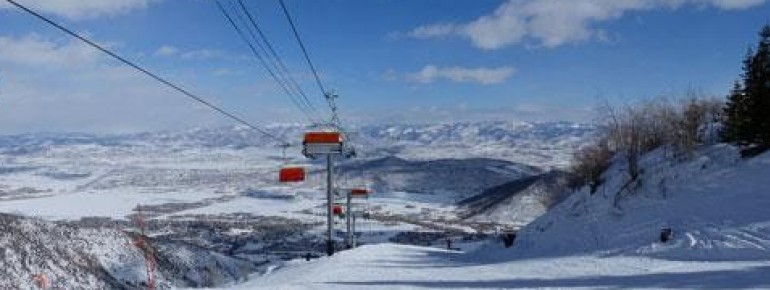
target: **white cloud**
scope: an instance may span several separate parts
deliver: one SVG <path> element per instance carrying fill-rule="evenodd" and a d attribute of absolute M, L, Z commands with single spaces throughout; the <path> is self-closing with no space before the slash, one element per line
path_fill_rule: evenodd
<path fill-rule="evenodd" d="M 598 24 L 619 18 L 629 12 L 659 9 L 676 9 L 687 6 L 694 7 L 715 7 L 719 9 L 745 9 L 763 4 L 766 0 L 509 0 L 497 8 L 494 12 L 467 23 L 440 23 L 421 26 L 414 29 L 407 34 L 412 37 L 422 39 L 452 36 L 466 38 L 479 48 L 489 50 L 497 49 L 530 41 L 545 47 L 555 47 L 567 44 L 602 38 L 604 34 L 601 29 L 597 28 Z"/>
<path fill-rule="evenodd" d="M 230 75 L 234 73 L 231 69 L 227 68 L 221 68 L 214 70 L 212 73 L 213 76 L 225 76 Z"/>
<path fill-rule="evenodd" d="M 744 9 L 756 6 L 763 4 L 766 0 L 712 0 L 710 1 L 704 1 L 706 2 L 710 2 L 714 5 L 720 8 L 725 9 Z"/>
<path fill-rule="evenodd" d="M 127 13 L 134 10 L 145 9 L 150 3 L 160 1 L 158 0 L 51 0 L 47 1 L 35 0 L 15 0 L 19 3 L 39 12 L 56 14 L 62 16 L 75 20 L 94 18 L 104 16 L 112 16 Z M 16 9 L 9 3 L 3 0 L 0 4 L 0 9 Z"/>
<path fill-rule="evenodd" d="M 412 37 L 419 38 L 428 38 L 448 35 L 453 33 L 457 28 L 452 24 L 435 24 L 433 25 L 421 26 L 411 31 L 408 35 Z"/>
<path fill-rule="evenodd" d="M 200 49 L 198 50 L 194 50 L 182 53 L 180 56 L 181 58 L 186 59 L 204 60 L 208 59 L 217 58 L 223 56 L 223 53 L 219 51 L 206 49 Z"/>
<path fill-rule="evenodd" d="M 157 49 L 154 54 L 155 56 L 168 57 L 178 57 L 182 59 L 189 60 L 206 60 L 225 57 L 223 56 L 227 55 L 223 52 L 218 50 L 205 49 L 201 49 L 186 51 L 184 51 L 174 46 L 168 45 L 163 45 Z"/>
<path fill-rule="evenodd" d="M 435 82 L 436 80 L 443 79 L 459 82 L 476 83 L 484 85 L 498 84 L 505 81 L 514 74 L 516 70 L 511 67 L 486 68 L 439 67 L 432 65 L 427 65 L 420 71 L 409 75 L 408 79 L 411 81 L 424 84 Z"/>
<path fill-rule="evenodd" d="M 74 40 L 64 44 L 60 44 L 42 39 L 41 37 L 35 34 L 32 34 L 19 38 L 4 37 L 0 36 L 0 62 L 4 62 L 22 65 L 43 67 L 58 66 L 79 66 L 88 64 L 92 64 L 99 59 L 100 53 L 91 47 Z"/>
<path fill-rule="evenodd" d="M 129 68 L 100 55 L 98 51 L 74 41 L 56 42 L 33 34 L 16 38 L 0 36 L 0 133 L 15 133 L 33 131 L 65 131 L 110 132 L 155 130 L 224 124 L 227 120 L 192 102 L 175 92 Z M 177 75 L 174 79 L 184 78 Z"/>
<path fill-rule="evenodd" d="M 179 53 L 179 49 L 175 47 L 167 45 L 164 45 L 160 47 L 155 51 L 154 55 L 159 56 L 168 57 L 177 55 Z"/>

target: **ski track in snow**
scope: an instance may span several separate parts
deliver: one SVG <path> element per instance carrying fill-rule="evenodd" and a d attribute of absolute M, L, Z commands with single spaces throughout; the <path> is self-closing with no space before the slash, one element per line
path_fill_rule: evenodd
<path fill-rule="evenodd" d="M 762 289 L 770 286 L 767 276 L 770 271 L 770 261 L 712 262 L 692 262 L 664 260 L 645 257 L 627 257 L 623 256 L 603 257 L 588 255 L 518 259 L 506 262 L 490 263 L 483 260 L 469 260 L 457 258 L 468 254 L 449 252 L 444 250 L 402 245 L 382 244 L 363 246 L 354 250 L 339 253 L 334 256 L 313 261 L 293 261 L 263 276 L 252 277 L 252 281 L 220 289 L 441 289 L 506 289 L 565 288 L 602 289 L 633 288 L 638 289 L 724 289 L 751 288 Z"/>

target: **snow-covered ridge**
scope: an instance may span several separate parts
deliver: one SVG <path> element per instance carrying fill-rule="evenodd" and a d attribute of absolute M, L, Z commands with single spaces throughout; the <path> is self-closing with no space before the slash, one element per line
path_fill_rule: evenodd
<path fill-rule="evenodd" d="M 510 181 L 540 173 L 538 169 L 534 167 L 506 161 L 490 159 L 445 159 L 425 161 L 410 161 L 395 157 L 385 157 L 362 161 L 354 160 L 338 167 L 341 179 L 353 184 L 368 184 L 374 190 L 378 192 L 402 192 L 419 193 L 435 195 L 445 195 L 444 201 L 452 203 L 460 199 L 478 194 L 484 190 Z"/>
<path fill-rule="evenodd" d="M 463 217 L 472 221 L 485 222 L 493 222 L 499 224 L 504 224 L 514 228 L 520 227 L 529 223 L 546 212 L 552 207 L 564 200 L 570 192 L 567 188 L 567 173 L 559 171 L 552 171 L 546 173 L 518 179 L 486 190 L 482 193 L 460 202 Z"/>
<path fill-rule="evenodd" d="M 572 151 L 585 143 L 595 132 L 594 127 L 584 124 L 564 122 L 531 123 L 519 122 L 498 122 L 453 123 L 449 124 L 380 125 L 355 126 L 348 129 L 349 138 L 362 156 L 377 157 L 394 155 L 407 159 L 430 160 L 444 158 L 496 158 L 546 168 L 567 166 Z M 257 132 L 239 125 L 215 128 L 202 128 L 184 131 L 153 132 L 112 135 L 100 135 L 77 133 L 36 133 L 0 136 L 0 153 L 11 155 L 29 154 L 57 147 L 95 146 L 116 148 L 169 148 L 177 150 L 200 148 L 240 149 L 251 147 L 274 147 L 276 142 Z M 309 129 L 301 125 L 268 125 L 266 131 L 299 145 L 302 134 Z"/>
<path fill-rule="evenodd" d="M 549 142 L 582 138 L 594 131 L 594 127 L 585 124 L 564 122 L 527 123 L 523 122 L 497 122 L 476 122 L 470 123 L 371 125 L 351 127 L 350 132 L 354 141 L 365 144 L 369 141 L 384 142 L 407 142 L 423 145 L 436 145 L 486 143 L 518 142 L 523 140 Z M 142 133 L 101 135 L 82 133 L 34 133 L 0 136 L 0 147 L 59 145 L 92 144 L 105 146 L 134 145 L 144 142 L 152 144 L 172 144 L 192 146 L 219 147 L 235 147 L 260 146 L 269 144 L 273 141 L 259 133 L 243 126 L 226 126 L 213 128 L 200 128 L 183 131 L 146 132 Z M 291 140 L 297 140 L 308 128 L 302 125 L 283 124 L 266 126 L 266 132 Z"/>

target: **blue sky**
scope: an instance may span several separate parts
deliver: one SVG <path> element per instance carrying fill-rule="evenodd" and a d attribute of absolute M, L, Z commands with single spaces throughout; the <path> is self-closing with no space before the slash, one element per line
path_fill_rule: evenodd
<path fill-rule="evenodd" d="M 559 120 L 590 121 L 594 106 L 604 99 L 622 103 L 659 96 L 680 96 L 690 89 L 721 97 L 740 73 L 740 62 L 748 47 L 755 44 L 757 32 L 770 18 L 770 6 L 763 0 L 528 0 L 491 1 L 427 0 L 417 1 L 285 0 L 326 86 L 337 92 L 343 121 L 354 123 L 389 122 L 439 122 L 481 120 Z M 48 131 L 122 132 L 215 126 L 231 123 L 219 116 L 81 44 L 5 3 L 0 4 L 0 133 Z M 303 116 L 254 58 L 210 0 L 20 1 L 177 83 L 256 123 L 303 122 Z M 294 76 L 319 109 L 325 106 L 276 0 L 245 1 Z"/>

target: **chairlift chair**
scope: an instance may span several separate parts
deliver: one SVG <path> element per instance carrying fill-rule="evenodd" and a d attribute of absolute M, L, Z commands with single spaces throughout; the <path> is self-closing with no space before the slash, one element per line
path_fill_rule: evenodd
<path fill-rule="evenodd" d="M 343 146 L 344 136 L 339 132 L 333 131 L 327 132 L 322 131 L 318 132 L 309 132 L 305 133 L 303 141 L 303 154 L 309 157 L 313 158 L 319 155 L 333 154 L 336 155 L 342 154 L 344 150 L 344 144 Z"/>
<path fill-rule="evenodd" d="M 304 166 L 293 165 L 289 165 L 289 159 L 286 155 L 286 149 L 291 146 L 288 144 L 281 145 L 282 153 L 283 165 L 279 171 L 279 183 L 292 183 L 301 182 L 305 181 L 306 177 L 306 172 Z"/>
<path fill-rule="evenodd" d="M 335 215 L 342 215 L 344 212 L 343 206 L 338 204 L 334 204 L 332 208 L 332 213 Z"/>
<path fill-rule="evenodd" d="M 284 183 L 288 183 L 301 182 L 305 181 L 306 175 L 305 168 L 298 166 L 287 166 L 289 167 L 284 167 L 280 169 L 279 174 L 279 182 Z"/>
<path fill-rule="evenodd" d="M 366 198 L 371 192 L 371 190 L 366 188 L 352 188 L 350 191 L 351 196 L 353 197 Z"/>

